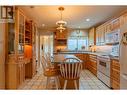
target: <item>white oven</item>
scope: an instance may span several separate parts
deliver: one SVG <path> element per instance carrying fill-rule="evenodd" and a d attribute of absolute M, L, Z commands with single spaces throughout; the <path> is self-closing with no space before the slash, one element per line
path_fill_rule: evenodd
<path fill-rule="evenodd" d="M 108 86 L 110 87 L 110 60 L 109 56 L 105 55 L 100 55 L 102 56 L 98 56 L 97 59 L 97 77 Z"/>

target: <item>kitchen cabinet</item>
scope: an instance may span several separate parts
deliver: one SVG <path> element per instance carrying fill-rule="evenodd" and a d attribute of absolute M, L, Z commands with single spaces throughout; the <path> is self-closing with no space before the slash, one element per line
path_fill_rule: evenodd
<path fill-rule="evenodd" d="M 56 31 L 55 34 L 55 39 L 67 39 L 67 31 L 59 32 L 61 31 Z"/>
<path fill-rule="evenodd" d="M 96 28 L 96 45 L 106 45 L 104 44 L 109 43 L 113 37 L 110 37 L 111 32 L 112 33 L 116 31 L 120 28 L 120 18 L 116 18 L 116 19 L 111 20 L 101 25 Z M 110 39 L 108 38 L 112 38 Z"/>
<path fill-rule="evenodd" d="M 111 22 L 107 22 L 106 25 L 106 33 L 110 33 L 112 30 L 112 23 Z"/>
<path fill-rule="evenodd" d="M 101 45 L 104 45 L 105 43 L 105 25 L 103 25 L 102 27 L 101 25 L 100 33 L 101 31 L 100 36 L 100 41 Z"/>
<path fill-rule="evenodd" d="M 105 43 L 105 26 L 103 25 L 102 27 L 102 25 L 96 28 L 96 45 L 104 45 Z"/>
<path fill-rule="evenodd" d="M 56 31 L 54 34 L 55 38 L 54 41 L 54 45 L 57 46 L 66 46 L 67 44 L 67 31 L 59 32 L 61 31 Z"/>
<path fill-rule="evenodd" d="M 32 21 L 28 19 L 27 18 L 25 25 L 25 43 L 24 52 L 24 56 L 26 60 L 25 69 L 25 74 L 26 72 L 25 77 L 26 78 L 32 78 L 36 73 L 36 68 L 37 70 L 36 65 L 36 35 L 37 29 L 36 24 Z"/>
<path fill-rule="evenodd" d="M 25 32 L 26 32 L 26 29 L 27 31 L 25 24 L 26 26 L 26 17 L 22 10 L 21 10 L 17 7 L 16 6 L 15 15 L 15 22 L 13 23 L 7 23 L 7 37 L 8 39 L 6 40 L 8 44 L 6 47 L 6 48 L 8 52 L 6 56 L 7 58 L 6 63 L 7 61 L 6 68 L 6 88 L 9 89 L 16 89 L 24 82 L 25 78 L 25 66 L 26 60 L 24 59 L 34 60 L 31 63 L 31 68 L 32 76 L 34 75 L 36 71 L 35 67 L 32 66 L 36 66 L 35 55 L 36 57 L 35 53 L 36 49 L 34 45 L 34 50 L 33 49 L 32 45 L 35 44 L 35 40 L 33 39 L 32 38 L 33 33 L 34 33 L 35 34 L 33 30 L 33 27 L 30 32 L 32 33 L 32 34 L 27 35 Z M 29 36 L 30 41 L 26 40 L 26 36 L 27 38 L 29 35 L 30 37 Z M 33 56 L 33 51 L 34 51 L 34 55 Z M 34 36 L 35 38 L 35 35 Z"/>
<path fill-rule="evenodd" d="M 96 77 L 97 75 L 97 56 L 92 54 L 89 54 L 88 57 L 88 61 L 86 65 L 88 70 L 90 70 Z"/>
<path fill-rule="evenodd" d="M 86 67 L 88 54 L 82 54 L 78 53 L 80 54 L 75 54 L 75 56 L 79 58 L 79 59 L 83 61 L 83 69 L 87 68 Z"/>
<path fill-rule="evenodd" d="M 96 43 L 95 35 L 96 37 L 95 32 L 95 28 L 91 28 L 89 31 L 88 37 L 89 45 L 90 46 L 91 45 L 95 45 Z"/>
<path fill-rule="evenodd" d="M 6 74 L 6 86 L 5 84 L 7 90 L 8 89 L 17 89 L 19 86 L 20 85 L 25 81 L 25 65 L 23 61 L 22 62 L 14 63 L 13 62 L 8 64 L 6 64 L 6 71 L 7 69 Z"/>
<path fill-rule="evenodd" d="M 111 87 L 114 89 L 120 89 L 120 65 L 118 60 L 112 59 L 111 62 L 111 77 L 110 75 L 111 79 Z"/>
<path fill-rule="evenodd" d="M 7 31 L 8 29 L 7 34 L 8 32 L 7 36 L 8 36 L 7 42 L 8 42 L 7 48 L 8 54 L 6 55 L 7 57 L 6 63 L 7 61 L 6 68 L 6 83 L 5 85 L 6 89 L 17 89 L 23 82 L 25 78 L 25 70 L 24 53 L 24 49 L 25 33 L 25 17 L 22 11 L 17 8 L 16 7 L 15 14 L 15 23 L 7 23 Z"/>
<path fill-rule="evenodd" d="M 32 23 L 32 76 L 34 76 L 36 74 L 37 70 L 36 56 L 37 46 L 37 44 L 36 41 L 37 43 L 36 39 L 37 31 L 37 27 L 36 23 Z"/>
<path fill-rule="evenodd" d="M 123 24 L 127 23 L 127 12 L 125 13 L 121 16 L 120 17 L 120 26 L 125 25 Z"/>
<path fill-rule="evenodd" d="M 120 28 L 120 18 L 117 18 L 113 20 L 112 23 L 112 31 L 116 30 L 116 29 Z"/>
<path fill-rule="evenodd" d="M 96 28 L 96 45 L 100 45 L 99 41 L 100 42 L 99 34 L 100 36 L 99 32 L 99 28 Z"/>
<path fill-rule="evenodd" d="M 30 45 L 32 44 L 32 21 L 30 20 L 25 20 L 25 44 Z"/>

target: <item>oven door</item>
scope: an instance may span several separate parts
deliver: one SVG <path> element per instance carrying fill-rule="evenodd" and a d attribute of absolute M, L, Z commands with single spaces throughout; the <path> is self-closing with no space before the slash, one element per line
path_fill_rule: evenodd
<path fill-rule="evenodd" d="M 108 60 L 107 62 L 102 60 L 98 60 L 97 67 L 99 72 L 100 72 L 109 77 L 110 77 L 110 62 Z"/>

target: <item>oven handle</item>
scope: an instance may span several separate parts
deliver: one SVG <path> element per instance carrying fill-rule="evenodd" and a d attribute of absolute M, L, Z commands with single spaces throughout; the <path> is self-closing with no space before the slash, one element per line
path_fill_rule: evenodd
<path fill-rule="evenodd" d="M 102 67 L 106 67 L 106 63 L 101 61 L 99 61 L 99 65 L 104 66 Z"/>

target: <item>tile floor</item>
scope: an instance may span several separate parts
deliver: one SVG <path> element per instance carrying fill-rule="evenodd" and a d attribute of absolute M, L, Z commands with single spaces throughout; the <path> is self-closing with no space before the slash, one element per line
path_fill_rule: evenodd
<path fill-rule="evenodd" d="M 109 88 L 99 80 L 98 79 L 97 77 L 93 75 L 90 71 L 86 70 L 83 70 L 81 74 L 80 81 L 80 85 L 79 89 L 82 90 L 109 90 Z M 46 81 L 46 77 L 44 77 L 42 72 L 40 71 L 31 79 L 24 80 L 26 81 L 17 89 L 22 90 L 43 90 L 45 89 Z M 51 81 L 52 84 L 49 86 L 54 87 L 54 81 Z"/>

